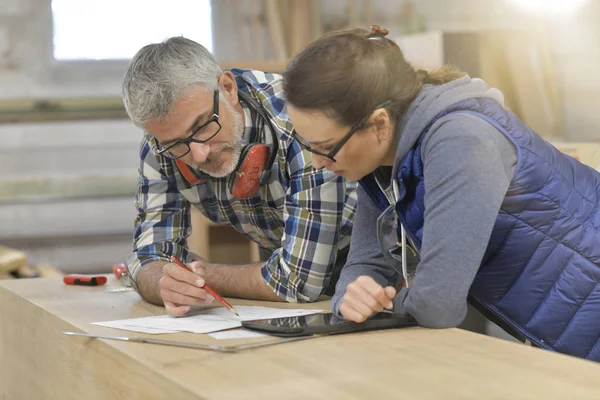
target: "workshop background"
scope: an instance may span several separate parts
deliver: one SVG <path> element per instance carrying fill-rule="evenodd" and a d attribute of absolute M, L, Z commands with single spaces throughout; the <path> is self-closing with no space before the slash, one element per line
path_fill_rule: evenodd
<path fill-rule="evenodd" d="M 589 0 L 233 0 L 0 0 L 0 237 L 0 272 L 4 277 L 71 273 L 109 272 L 113 263 L 124 262 L 131 249 L 138 152 L 142 132 L 127 119 L 120 95 L 120 83 L 129 58 L 143 45 L 176 35 L 187 36 L 210 48 L 223 66 L 282 71 L 289 59 L 322 32 L 345 27 L 367 27 L 373 23 L 386 27 L 414 64 L 429 69 L 453 62 L 474 77 L 481 77 L 504 92 L 507 106 L 546 139 L 594 168 L 600 168 L 600 73 L 600 1 Z M 195 246 L 213 261 L 243 262 L 256 257 L 256 248 L 227 228 L 210 225 L 195 214 Z"/>

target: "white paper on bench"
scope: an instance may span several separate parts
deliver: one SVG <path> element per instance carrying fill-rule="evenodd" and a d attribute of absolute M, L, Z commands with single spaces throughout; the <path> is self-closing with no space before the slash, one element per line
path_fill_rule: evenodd
<path fill-rule="evenodd" d="M 180 331 L 158 329 L 148 327 L 136 326 L 128 326 L 121 323 L 121 321 L 111 321 L 109 322 L 105 322 L 93 323 L 96 325 L 113 328 L 131 331 L 142 333 L 153 334 L 163 334 L 176 333 Z"/>
<path fill-rule="evenodd" d="M 239 327 L 241 326 L 241 321 L 247 321 L 308 315 L 319 313 L 322 310 L 308 309 L 288 309 L 254 306 L 235 306 L 236 309 L 240 315 L 240 319 L 224 308 L 215 308 L 195 313 L 193 316 L 177 318 L 166 315 L 111 321 L 93 323 L 93 324 L 107 327 L 149 333 L 169 333 L 178 332 L 209 333 Z"/>

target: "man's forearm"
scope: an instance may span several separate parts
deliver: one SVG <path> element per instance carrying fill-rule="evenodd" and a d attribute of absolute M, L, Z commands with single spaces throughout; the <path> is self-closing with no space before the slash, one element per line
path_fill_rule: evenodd
<path fill-rule="evenodd" d="M 139 294 L 147 301 L 153 304 L 163 306 L 163 301 L 160 294 L 159 283 L 162 276 L 162 270 L 166 262 L 160 261 L 156 261 L 143 266 L 138 273 L 136 281 Z"/>
<path fill-rule="evenodd" d="M 205 281 L 222 296 L 249 299 L 273 301 L 282 301 L 267 285 L 264 281 L 261 274 L 262 263 L 246 265 L 206 264 L 205 275 Z M 163 305 L 163 301 L 160 294 L 159 282 L 163 273 L 162 269 L 166 262 L 158 262 L 150 263 L 141 268 L 137 276 L 137 285 L 139 293 L 146 301 L 156 305 Z"/>
<path fill-rule="evenodd" d="M 206 271 L 206 282 L 222 296 L 248 299 L 274 301 L 282 301 L 265 282 L 261 274 L 261 270 L 263 263 L 255 263 L 257 264 L 239 265 L 210 264 Z"/>

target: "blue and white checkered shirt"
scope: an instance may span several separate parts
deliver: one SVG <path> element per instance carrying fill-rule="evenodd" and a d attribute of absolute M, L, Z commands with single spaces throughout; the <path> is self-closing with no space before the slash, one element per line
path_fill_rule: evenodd
<path fill-rule="evenodd" d="M 191 257 L 187 248 L 187 238 L 191 234 L 190 213 L 191 207 L 195 207 L 212 222 L 228 224 L 263 248 L 274 252 L 262 268 L 262 275 L 266 283 L 283 300 L 293 302 L 315 301 L 326 288 L 339 250 L 349 246 L 352 224 L 356 207 L 356 184 L 350 183 L 330 172 L 312 168 L 312 154 L 304 150 L 292 138 L 292 126 L 287 114 L 280 75 L 255 71 L 234 69 L 230 71 L 235 75 L 239 90 L 247 93 L 265 108 L 278 137 L 278 155 L 272 169 L 270 182 L 261 188 L 257 194 L 247 199 L 236 198 L 228 191 L 228 183 L 233 174 L 225 178 L 214 178 L 205 183 L 191 186 L 180 173 L 173 160 L 157 155 L 157 143 L 149 134 L 145 135 L 141 146 L 138 185 L 136 204 L 138 215 L 135 221 L 134 250 L 128 260 L 129 270 L 134 280 L 143 266 L 153 261 L 167 261 L 170 254 L 190 262 Z M 246 127 L 243 138 L 258 137 L 262 143 L 273 143 L 269 125 L 252 110 L 242 103 Z"/>

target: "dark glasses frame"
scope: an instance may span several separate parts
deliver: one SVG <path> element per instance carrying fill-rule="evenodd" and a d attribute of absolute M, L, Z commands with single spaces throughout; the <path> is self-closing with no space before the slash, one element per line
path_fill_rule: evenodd
<path fill-rule="evenodd" d="M 350 131 L 327 153 L 321 152 L 312 148 L 310 144 L 306 141 L 294 130 L 293 132 L 293 136 L 303 149 L 326 159 L 331 162 L 336 163 L 335 156 L 354 134 L 361 129 L 375 111 L 379 109 L 389 107 L 393 102 L 389 100 L 376 106 L 364 117 L 351 127 Z"/>
<path fill-rule="evenodd" d="M 195 130 L 187 137 L 159 150 L 158 153 L 172 159 L 176 159 L 186 156 L 190 151 L 189 143 L 206 143 L 217 135 L 221 130 L 221 125 L 219 121 L 219 89 L 214 90 L 213 105 L 213 115 L 203 124 Z M 217 131 L 207 139 L 197 139 L 193 136 L 212 123 L 216 123 L 218 127 Z M 187 149 L 182 155 L 175 155 L 169 151 L 180 145 L 185 145 Z"/>

